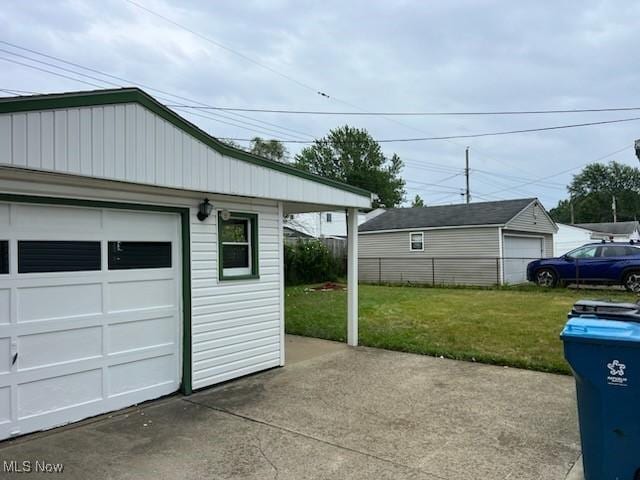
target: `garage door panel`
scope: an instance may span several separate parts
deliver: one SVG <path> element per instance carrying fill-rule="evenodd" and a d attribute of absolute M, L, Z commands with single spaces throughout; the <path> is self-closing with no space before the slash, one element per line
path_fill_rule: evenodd
<path fill-rule="evenodd" d="M 109 233 L 109 240 L 120 241 L 132 240 L 169 241 L 175 237 L 176 227 L 174 215 L 170 214 L 159 214 L 150 215 L 146 212 L 124 211 L 118 211 L 112 210 L 105 212 L 104 219 L 104 227 Z M 131 227 L 132 223 L 136 225 L 136 229 L 132 232 Z"/>
<path fill-rule="evenodd" d="M 18 418 L 22 419 L 92 402 L 102 400 L 103 396 L 102 387 L 102 369 L 94 369 L 20 384 L 17 388 L 18 396 Z"/>
<path fill-rule="evenodd" d="M 0 289 L 0 325 L 4 324 L 8 324 L 10 320 L 10 301 L 11 293 L 9 289 Z"/>
<path fill-rule="evenodd" d="M 17 289 L 18 322 L 40 321 L 89 315 L 97 315 L 102 313 L 102 283 L 80 284 L 36 287 L 30 288 L 25 287 Z"/>
<path fill-rule="evenodd" d="M 142 389 L 175 383 L 175 369 L 176 371 L 175 358 L 171 355 L 166 355 L 153 358 L 147 358 L 132 362 L 116 365 L 109 367 L 110 383 L 110 389 L 111 395 L 117 395 L 137 391 Z"/>
<path fill-rule="evenodd" d="M 171 317 L 164 317 L 142 320 L 133 322 L 129 321 L 109 326 L 109 353 L 115 353 L 126 352 L 151 347 L 170 345 L 174 343 L 176 335 L 174 323 L 170 321 Z"/>
<path fill-rule="evenodd" d="M 9 372 L 11 368 L 11 359 L 10 348 L 11 340 L 9 337 L 0 338 L 0 374 Z"/>
<path fill-rule="evenodd" d="M 174 280 L 157 280 L 135 281 L 112 283 L 109 284 L 109 312 L 118 312 L 131 311 L 151 308 L 175 306 L 176 297 L 175 292 L 176 286 Z"/>
<path fill-rule="evenodd" d="M 11 421 L 11 391 L 10 387 L 6 386 L 7 387 L 0 387 L 0 423 L 3 423 Z"/>
<path fill-rule="evenodd" d="M 68 233 L 75 232 L 93 232 L 101 230 L 102 217 L 100 209 L 93 209 L 59 206 L 45 206 L 38 204 L 31 205 L 23 204 L 14 204 L 10 206 L 12 210 L 11 221 L 12 228 L 18 231 L 35 231 L 39 232 L 48 230 Z"/>
<path fill-rule="evenodd" d="M 18 359 L 18 368 L 23 369 L 50 366 L 66 362 L 84 360 L 101 356 L 103 348 L 102 326 L 50 332 L 21 336 L 18 340 L 18 349 L 20 353 Z"/>
<path fill-rule="evenodd" d="M 0 204 L 0 226 L 4 226 L 9 225 L 9 205 L 7 204 Z"/>

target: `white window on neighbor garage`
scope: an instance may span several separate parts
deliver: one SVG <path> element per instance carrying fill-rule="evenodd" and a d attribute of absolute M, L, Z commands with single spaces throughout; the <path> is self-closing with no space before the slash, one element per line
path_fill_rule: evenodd
<path fill-rule="evenodd" d="M 411 232 L 410 235 L 410 251 L 424 251 L 424 236 L 423 232 Z"/>

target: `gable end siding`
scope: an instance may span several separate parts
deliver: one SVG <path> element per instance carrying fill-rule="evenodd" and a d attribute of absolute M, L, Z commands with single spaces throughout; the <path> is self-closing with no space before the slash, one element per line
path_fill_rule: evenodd
<path fill-rule="evenodd" d="M 530 232 L 554 234 L 556 232 L 556 228 L 540 204 L 532 203 L 512 219 L 505 225 L 505 229 L 510 230 L 515 230 L 523 232 Z"/>

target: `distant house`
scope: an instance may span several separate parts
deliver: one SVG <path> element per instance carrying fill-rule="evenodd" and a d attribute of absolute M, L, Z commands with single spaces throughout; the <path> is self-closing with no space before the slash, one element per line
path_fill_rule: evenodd
<path fill-rule="evenodd" d="M 632 240 L 636 241 L 640 240 L 640 231 L 639 222 L 635 221 L 628 221 L 624 222 L 585 223 L 577 224 L 558 224 L 559 229 L 554 239 L 555 253 L 558 257 L 578 247 L 590 242 L 602 240 L 627 241 Z"/>
<path fill-rule="evenodd" d="M 537 198 L 522 199 L 431 207 L 390 209 L 359 226 L 360 278 L 363 282 L 399 283 L 465 284 L 470 285 L 514 284 L 526 282 L 526 264 L 533 259 L 554 256 L 553 237 L 557 230 L 556 225 Z"/>
<path fill-rule="evenodd" d="M 347 222 L 346 215 L 344 210 L 312 212 L 289 215 L 285 220 L 285 226 L 294 231 L 300 232 L 301 236 L 308 236 L 317 238 L 326 237 L 333 237 L 346 238 L 347 232 Z M 358 216 L 358 223 L 359 225 L 367 221 L 384 212 L 385 210 L 381 208 L 377 208 L 365 213 L 361 211 Z"/>
<path fill-rule="evenodd" d="M 591 240 L 610 239 L 617 241 L 640 240 L 640 236 L 639 221 L 626 221 L 624 222 L 585 223 L 574 225 L 578 227 L 592 231 Z"/>
<path fill-rule="evenodd" d="M 554 237 L 554 252 L 555 256 L 560 256 L 565 254 L 572 250 L 592 241 L 592 231 L 576 225 L 558 224 L 558 231 Z"/>

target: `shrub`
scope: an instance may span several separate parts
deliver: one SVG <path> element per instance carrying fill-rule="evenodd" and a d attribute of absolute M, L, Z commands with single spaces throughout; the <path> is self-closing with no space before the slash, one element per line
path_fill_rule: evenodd
<path fill-rule="evenodd" d="M 292 245 L 284 244 L 285 283 L 289 285 L 294 285 L 308 283 L 315 283 L 327 281 L 336 281 L 343 273 L 344 268 L 342 259 L 336 258 L 328 248 L 320 240 L 307 240 L 303 241 L 299 241 Z"/>

